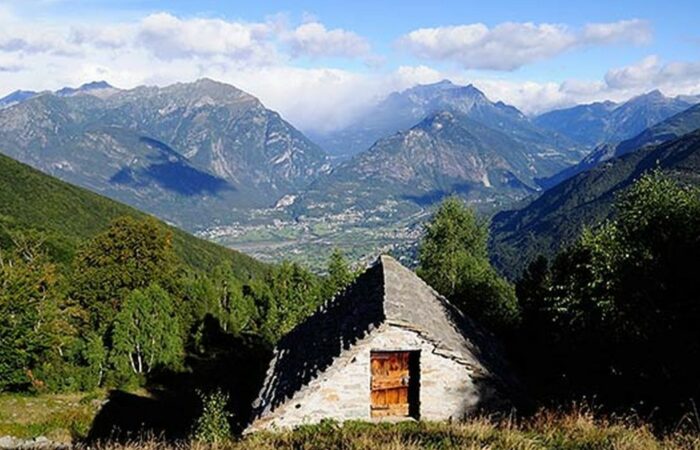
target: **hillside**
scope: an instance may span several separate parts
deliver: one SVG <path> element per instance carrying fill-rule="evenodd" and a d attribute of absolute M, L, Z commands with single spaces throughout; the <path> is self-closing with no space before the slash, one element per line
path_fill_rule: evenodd
<path fill-rule="evenodd" d="M 145 217 L 144 213 L 86 190 L 55 179 L 10 158 L 0 155 L 0 240 L 7 242 L 8 232 L 17 231 L 24 233 L 34 231 L 42 233 L 51 254 L 61 262 L 69 261 L 81 242 L 106 228 L 113 219 L 125 215 Z M 243 254 L 197 238 L 173 227 L 175 252 L 193 269 L 207 272 L 222 261 L 232 261 L 237 274 L 242 278 L 263 273 L 266 269 L 265 265 Z"/>
<path fill-rule="evenodd" d="M 612 205 L 617 195 L 645 172 L 657 168 L 675 178 L 689 183 L 700 184 L 700 129 L 666 143 L 643 148 L 606 162 L 586 172 L 577 175 L 551 189 L 522 209 L 499 213 L 494 217 L 491 228 L 492 237 L 491 244 L 492 261 L 503 273 L 512 278 L 516 277 L 532 258 L 540 254 L 551 257 L 560 249 L 573 241 L 585 226 L 594 226 L 614 214 Z"/>
<path fill-rule="evenodd" d="M 669 141 L 700 128 L 700 105 L 695 105 L 648 128 L 631 138 L 618 143 L 603 144 L 597 147 L 593 151 L 577 164 L 565 169 L 553 176 L 538 181 L 540 185 L 547 189 L 577 174 L 585 171 L 611 158 L 618 157 L 648 145 L 653 145 Z"/>
<path fill-rule="evenodd" d="M 548 112 L 536 117 L 533 121 L 538 125 L 564 135 L 581 144 L 591 148 L 604 143 L 615 143 L 632 137 L 649 127 L 666 119 L 694 105 L 693 98 L 670 98 L 665 96 L 657 90 L 633 98 L 620 104 L 608 101 L 576 106 Z"/>

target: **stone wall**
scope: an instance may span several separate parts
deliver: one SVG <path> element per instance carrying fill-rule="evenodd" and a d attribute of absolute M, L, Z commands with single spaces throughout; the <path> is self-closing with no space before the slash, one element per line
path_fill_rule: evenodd
<path fill-rule="evenodd" d="M 460 419 L 476 408 L 483 396 L 489 394 L 482 390 L 468 365 L 437 351 L 435 344 L 423 338 L 420 334 L 397 324 L 384 323 L 337 357 L 330 366 L 293 395 L 290 399 L 262 415 L 248 428 L 247 432 L 273 428 L 287 428 L 309 423 L 316 423 L 323 419 L 333 419 L 341 422 L 348 420 L 370 420 L 370 351 L 375 350 L 420 350 L 420 418 L 430 420 Z"/>

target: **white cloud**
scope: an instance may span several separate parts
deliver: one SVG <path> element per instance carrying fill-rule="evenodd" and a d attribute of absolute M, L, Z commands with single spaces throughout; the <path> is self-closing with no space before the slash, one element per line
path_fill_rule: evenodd
<path fill-rule="evenodd" d="M 679 61 L 663 63 L 657 55 L 651 55 L 636 63 L 625 67 L 609 70 L 605 76 L 605 81 L 610 88 L 621 90 L 627 90 L 660 88 L 665 91 L 680 93 L 700 90 L 700 61 L 690 62 Z"/>
<path fill-rule="evenodd" d="M 269 40 L 270 26 L 263 23 L 251 23 L 231 22 L 218 19 L 203 19 L 199 18 L 183 20 L 168 13 L 156 13 L 148 16 L 141 21 L 136 39 L 136 43 L 151 51 L 160 59 L 186 58 L 194 56 L 209 56 L 220 55 L 232 58 L 255 62 L 268 62 L 274 59 L 276 52 Z"/>
<path fill-rule="evenodd" d="M 528 113 L 604 99 L 622 100 L 657 87 L 667 94 L 700 93 L 700 62 L 664 62 L 655 55 L 629 66 L 611 70 L 601 80 L 569 80 L 557 83 L 506 80 L 468 74 L 456 67 L 451 71 L 438 70 L 427 65 L 401 66 L 394 69 L 348 70 L 326 67 L 294 67 L 296 56 L 316 57 L 339 56 L 362 59 L 366 62 L 373 57 L 368 43 L 350 31 L 326 28 L 317 18 L 306 17 L 307 23 L 291 26 L 278 16 L 259 23 L 206 18 L 184 18 L 165 13 L 150 14 L 131 21 L 116 21 L 93 24 L 22 20 L 0 5 L 0 96 L 16 89 L 44 90 L 77 85 L 90 81 L 104 79 L 118 87 L 129 88 L 144 84 L 161 85 L 207 77 L 230 83 L 251 93 L 301 129 L 319 131 L 337 128 L 347 124 L 388 93 L 447 78 L 462 84 L 473 83 L 491 98 L 513 104 Z M 518 48 L 518 64 L 537 58 L 544 58 L 578 45 L 598 45 L 622 42 L 642 42 L 644 22 L 627 22 L 612 24 L 590 24 L 577 32 L 560 25 L 505 24 L 492 28 L 477 24 L 423 32 L 420 38 L 440 59 L 461 58 L 481 56 L 481 64 L 493 65 L 500 62 L 490 54 L 504 56 Z M 487 47 L 460 54 L 465 42 L 482 42 Z M 451 44 L 439 49 L 439 42 Z"/>
<path fill-rule="evenodd" d="M 597 23 L 587 24 L 584 28 L 582 35 L 582 41 L 588 44 L 604 44 L 629 43 L 639 45 L 649 43 L 653 37 L 653 33 L 650 24 L 646 21 L 638 19 L 631 19 L 608 23 Z"/>
<path fill-rule="evenodd" d="M 587 24 L 581 32 L 559 24 L 543 24 L 506 22 L 490 28 L 481 23 L 464 25 L 417 29 L 403 36 L 399 41 L 399 46 L 423 59 L 453 61 L 468 69 L 513 70 L 527 64 L 553 57 L 573 48 L 595 45 L 605 45 L 623 43 L 641 44 L 651 40 L 651 30 L 648 23 L 641 20 L 636 19 L 609 23 Z"/>
<path fill-rule="evenodd" d="M 329 56 L 334 57 L 338 56 L 349 57 L 359 57 L 367 55 L 370 51 L 370 46 L 366 39 L 352 32 L 341 29 L 335 29 L 329 30 L 321 23 L 317 21 L 313 21 L 302 24 L 286 34 L 282 39 L 290 45 L 293 56 L 308 56 L 313 58 Z"/>
<path fill-rule="evenodd" d="M 527 113 L 533 114 L 577 104 L 608 100 L 620 102 L 658 88 L 667 96 L 686 95 L 700 95 L 700 61 L 674 61 L 664 63 L 657 55 L 651 55 L 633 64 L 609 70 L 602 80 L 567 80 L 561 83 L 516 82 L 504 80 L 484 79 L 470 80 L 491 98 L 512 104 Z"/>

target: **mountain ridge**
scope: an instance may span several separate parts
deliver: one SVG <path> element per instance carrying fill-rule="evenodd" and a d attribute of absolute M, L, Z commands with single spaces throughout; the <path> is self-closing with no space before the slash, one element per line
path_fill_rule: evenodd
<path fill-rule="evenodd" d="M 574 140 L 590 148 L 606 143 L 616 143 L 633 137 L 647 128 L 668 118 L 694 105 L 691 98 L 685 99 L 681 96 L 667 97 L 658 90 L 653 90 L 646 93 L 635 96 L 621 103 L 607 101 L 578 105 L 572 107 L 550 111 L 539 115 L 533 119 L 535 123 L 543 127 L 565 135 Z"/>
<path fill-rule="evenodd" d="M 140 87 L 130 90 L 118 90 L 107 95 L 93 96 L 90 91 L 107 89 L 103 83 L 93 83 L 84 95 L 60 95 L 44 92 L 0 111 L 0 139 L 5 153 L 48 173 L 148 211 L 188 229 L 209 225 L 213 222 L 234 220 L 243 214 L 239 209 L 271 206 L 281 197 L 304 186 L 318 174 L 329 169 L 326 154 L 275 112 L 267 109 L 258 99 L 235 87 L 208 79 L 202 79 L 192 83 L 180 83 L 165 87 Z"/>
<path fill-rule="evenodd" d="M 490 249 L 493 263 L 505 274 L 511 278 L 516 278 L 528 261 L 540 254 L 550 257 L 577 238 L 584 226 L 594 226 L 613 215 L 613 204 L 617 195 L 644 173 L 653 169 L 658 169 L 681 181 L 700 185 L 700 128 L 674 139 L 654 145 L 649 145 L 613 158 L 568 179 L 550 189 L 521 209 L 500 212 L 492 219 Z"/>

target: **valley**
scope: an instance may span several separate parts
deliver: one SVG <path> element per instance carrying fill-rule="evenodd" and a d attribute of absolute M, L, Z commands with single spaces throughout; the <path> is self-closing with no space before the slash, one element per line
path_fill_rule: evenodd
<path fill-rule="evenodd" d="M 271 217 L 279 214 L 272 213 L 268 215 L 263 211 L 256 215 L 257 224 L 235 224 L 207 229 L 195 232 L 197 236 L 237 250 L 264 261 L 271 262 L 285 260 L 299 262 L 317 271 L 323 270 L 331 253 L 337 248 L 342 249 L 346 256 L 360 267 L 370 263 L 379 253 L 388 253 L 415 246 L 421 235 L 423 222 L 430 216 L 430 210 L 426 208 L 396 221 L 383 220 L 377 217 L 369 218 L 362 214 L 350 212 L 320 217 L 308 217 L 296 220 L 291 220 L 280 217 Z"/>
<path fill-rule="evenodd" d="M 101 81 L 51 92 L 18 91 L 0 100 L 0 138 L 3 142 L 2 152 L 51 175 L 139 208 L 198 236 L 269 262 L 296 261 L 321 273 L 329 256 L 337 247 L 361 267 L 381 253 L 394 253 L 410 265 L 415 264 L 415 246 L 436 204 L 447 195 L 458 195 L 487 218 L 524 204 L 569 177 L 643 145 L 661 142 L 694 129 L 697 119 L 691 114 L 671 116 L 693 105 L 693 97 L 669 98 L 656 91 L 619 103 L 581 105 L 531 118 L 504 102 L 494 102 L 473 85 L 461 86 L 446 80 L 389 94 L 352 123 L 326 133 L 310 132 L 312 140 L 250 94 L 226 84 L 204 79 L 160 88 L 144 86 L 124 91 Z"/>

